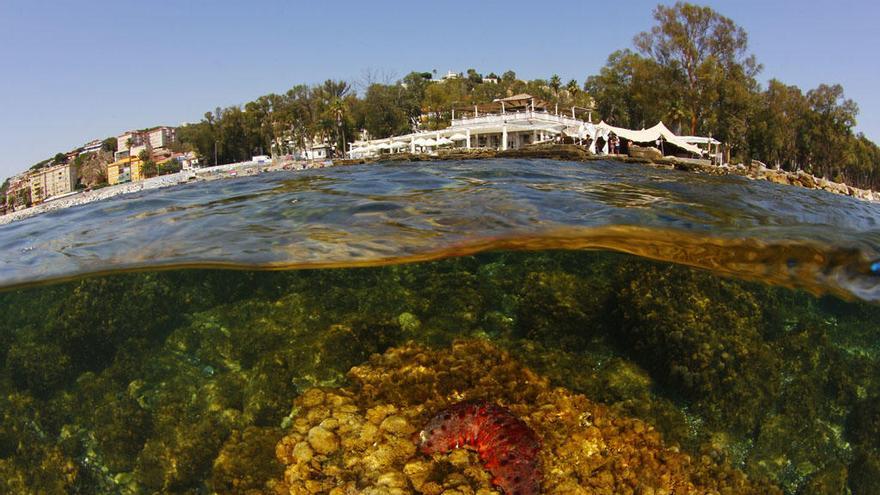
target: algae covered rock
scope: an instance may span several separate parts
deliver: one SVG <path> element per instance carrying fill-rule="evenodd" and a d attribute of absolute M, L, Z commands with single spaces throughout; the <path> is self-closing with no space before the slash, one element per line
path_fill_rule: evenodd
<path fill-rule="evenodd" d="M 775 487 L 753 483 L 741 472 L 709 459 L 696 460 L 664 444 L 660 434 L 645 422 L 616 414 L 609 408 L 592 402 L 584 396 L 551 386 L 547 380 L 521 365 L 506 353 L 484 341 L 460 341 L 446 349 L 434 350 L 411 344 L 393 348 L 350 370 L 351 387 L 331 389 L 309 389 L 295 400 L 288 433 L 276 446 L 276 455 L 286 470 L 274 486 L 285 493 L 316 493 L 485 494 L 498 493 L 475 452 L 458 449 L 446 454 L 418 455 L 413 436 L 431 415 L 458 401 L 472 399 L 488 400 L 504 405 L 536 431 L 544 444 L 540 454 L 545 478 L 544 493 L 635 493 L 637 489 L 663 493 L 779 493 Z"/>
<path fill-rule="evenodd" d="M 781 383 L 781 360 L 764 340 L 762 333 L 763 323 L 761 307 L 754 294 L 735 282 L 719 279 L 694 270 L 671 266 L 662 268 L 644 264 L 633 270 L 632 278 L 622 287 L 617 305 L 621 323 L 620 342 L 642 363 L 663 381 L 683 392 L 709 420 L 742 431 L 752 431 L 761 420 L 760 413 L 770 410 Z"/>
<path fill-rule="evenodd" d="M 275 446 L 282 436 L 281 430 L 277 428 L 248 427 L 243 431 L 234 430 L 221 448 L 214 462 L 208 484 L 216 493 L 237 494 L 261 493 L 268 481 L 283 474 L 282 466 L 274 457 Z"/>
<path fill-rule="evenodd" d="M 20 389 L 26 389 L 39 396 L 46 396 L 71 379 L 71 373 L 73 369 L 69 355 L 62 351 L 61 346 L 55 342 L 24 341 L 17 343 L 10 347 L 6 357 L 6 364 L 9 376 Z"/>

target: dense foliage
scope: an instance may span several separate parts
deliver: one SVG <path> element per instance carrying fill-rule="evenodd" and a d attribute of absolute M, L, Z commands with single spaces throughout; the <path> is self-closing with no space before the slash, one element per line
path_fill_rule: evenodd
<path fill-rule="evenodd" d="M 634 48 L 613 52 L 599 74 L 588 77 L 583 87 L 575 79 L 564 84 L 558 75 L 529 81 L 519 80 L 513 71 L 484 77 L 472 68 L 457 77 L 438 81 L 431 72 L 413 72 L 397 81 L 377 82 L 374 77 L 365 77 L 357 94 L 348 82 L 330 80 L 313 86 L 297 85 L 285 93 L 264 95 L 247 104 L 207 112 L 201 122 L 182 127 L 178 135 L 183 142 L 191 145 L 210 163 L 225 163 L 249 159 L 252 155 L 265 153 L 286 154 L 315 141 L 333 144 L 339 150 L 363 129 L 373 139 L 410 132 L 415 129 L 435 129 L 448 125 L 453 110 L 466 111 L 474 105 L 526 92 L 566 111 L 572 106 L 588 107 L 597 104 L 595 116 L 620 127 L 643 128 L 662 120 L 677 133 L 716 137 L 726 144 L 726 150 L 736 162 L 754 159 L 788 170 L 801 170 L 860 187 L 880 188 L 880 149 L 862 135 L 853 134 L 858 108 L 838 84 L 820 86 L 806 92 L 773 79 L 763 88 L 756 79 L 762 68 L 748 49 L 748 36 L 742 28 L 710 8 L 680 2 L 672 6 L 659 6 L 654 10 L 655 26 L 634 37 Z"/>
<path fill-rule="evenodd" d="M 650 31 L 641 33 L 633 39 L 637 51 L 623 50 L 612 53 L 599 74 L 588 78 L 585 88 L 597 100 L 598 112 L 609 123 L 632 128 L 646 127 L 662 120 L 678 133 L 712 136 L 726 143 L 733 157 L 741 160 L 756 159 L 787 170 L 800 170 L 857 186 L 877 189 L 880 184 L 880 149 L 864 136 L 853 132 L 858 111 L 857 104 L 845 97 L 842 86 L 823 84 L 806 92 L 773 79 L 763 89 L 755 79 L 762 68 L 749 52 L 746 33 L 731 20 L 705 7 L 680 2 L 671 7 L 659 6 L 653 11 L 656 24 Z"/>
<path fill-rule="evenodd" d="M 225 163 L 249 159 L 252 155 L 267 153 L 287 154 L 314 142 L 326 142 L 341 150 L 345 143 L 356 140 L 361 129 L 374 138 L 411 132 L 414 128 L 433 129 L 448 126 L 454 108 L 467 111 L 475 104 L 488 103 L 494 99 L 525 92 L 560 104 L 560 108 L 589 105 L 589 96 L 572 80 L 564 89 L 558 82 L 539 80 L 521 82 L 511 70 L 495 83 L 484 82 L 481 75 L 471 68 L 466 76 L 434 83 L 432 73 L 413 72 L 394 83 L 362 81 L 363 95 L 356 95 L 348 82 L 328 80 L 313 86 L 297 85 L 283 94 L 268 94 L 241 106 L 233 106 L 206 113 L 201 122 L 184 126 L 178 130 L 178 138 L 184 143 L 189 143 L 210 163 Z"/>

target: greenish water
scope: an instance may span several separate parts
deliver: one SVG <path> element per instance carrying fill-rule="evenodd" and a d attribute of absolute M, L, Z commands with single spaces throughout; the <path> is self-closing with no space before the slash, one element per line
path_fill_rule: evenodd
<path fill-rule="evenodd" d="M 708 465 L 732 465 L 755 482 L 791 493 L 876 493 L 880 470 L 880 308 L 876 304 L 877 207 L 845 198 L 731 178 L 702 177 L 612 164 L 568 164 L 539 160 L 363 167 L 261 177 L 189 186 L 77 208 L 0 227 L 3 249 L 0 333 L 0 493 L 281 493 L 300 493 L 284 485 L 286 465 L 276 455 L 276 446 L 294 429 L 300 409 L 293 402 L 311 388 L 354 387 L 350 368 L 368 363 L 373 355 L 415 343 L 440 352 L 459 340 L 486 340 L 555 385 L 607 406 L 615 417 L 640 419 L 661 433 L 664 444 Z M 347 475 L 364 491 L 374 485 L 353 471 Z M 479 385 L 452 382 L 447 386 L 462 390 Z M 424 493 L 410 484 L 402 493 Z"/>

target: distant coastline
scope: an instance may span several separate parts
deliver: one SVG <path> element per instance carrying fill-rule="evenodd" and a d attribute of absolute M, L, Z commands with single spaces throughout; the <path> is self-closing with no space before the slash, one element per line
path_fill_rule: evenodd
<path fill-rule="evenodd" d="M 91 203 L 130 193 L 179 185 L 194 182 L 253 175 L 265 172 L 281 170 L 298 170 L 323 167 L 326 163 L 283 160 L 271 163 L 244 162 L 187 170 L 137 181 L 112 185 L 98 189 L 71 194 L 36 205 L 0 215 L 0 226 L 9 223 L 52 211 Z"/>

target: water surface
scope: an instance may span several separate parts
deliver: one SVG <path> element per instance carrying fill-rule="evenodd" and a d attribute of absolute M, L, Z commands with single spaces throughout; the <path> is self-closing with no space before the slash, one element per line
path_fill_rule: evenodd
<path fill-rule="evenodd" d="M 277 173 L 149 191 L 50 213 L 0 227 L 0 286 L 138 268 L 194 266 L 282 268 L 369 265 L 431 259 L 492 249 L 595 248 L 615 250 L 828 292 L 877 300 L 877 280 L 870 267 L 880 256 L 880 206 L 846 197 L 732 176 L 715 177 L 611 162 L 576 163 L 547 160 L 486 160 L 380 164 Z"/>

